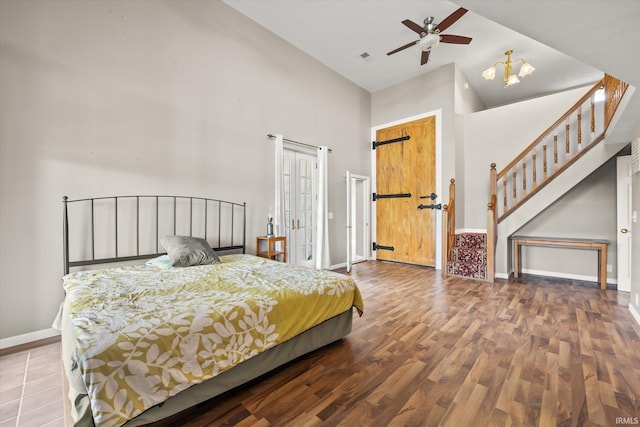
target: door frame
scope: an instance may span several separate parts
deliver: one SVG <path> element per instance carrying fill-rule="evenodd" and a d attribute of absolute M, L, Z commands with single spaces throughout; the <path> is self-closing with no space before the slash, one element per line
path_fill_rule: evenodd
<path fill-rule="evenodd" d="M 438 109 L 432 111 L 404 118 L 372 127 L 371 130 L 371 140 L 375 142 L 377 130 L 386 128 L 421 119 L 435 115 L 435 169 L 436 192 L 441 199 L 440 203 L 444 203 L 442 196 L 442 133 L 441 129 L 442 117 L 442 110 Z M 442 269 L 442 240 L 441 211 L 436 210 L 436 239 L 435 243 L 436 247 L 436 262 L 435 269 Z M 371 192 L 376 192 L 376 155 L 375 150 L 371 149 Z M 371 208 L 370 212 L 371 218 L 371 242 L 376 241 L 376 229 L 377 225 L 376 218 L 376 204 L 371 202 Z M 370 248 L 370 259 L 377 259 L 377 253 Z"/>
<path fill-rule="evenodd" d="M 628 156 L 618 156 L 616 159 L 616 173 L 617 177 L 616 192 L 616 203 L 617 207 L 616 222 L 616 238 L 617 274 L 617 291 L 631 292 L 631 277 L 632 241 L 633 225 L 631 220 L 632 200 L 632 176 L 631 155 Z M 631 232 L 622 233 L 622 229 L 627 229 Z"/>
<path fill-rule="evenodd" d="M 312 260 L 299 260 L 297 256 L 297 248 L 293 245 L 298 243 L 296 231 L 292 227 L 290 222 L 292 218 L 284 221 L 285 236 L 287 236 L 287 262 L 292 264 L 313 267 L 315 260 L 316 237 L 317 201 L 318 185 L 317 154 L 317 150 L 301 148 L 295 145 L 285 143 L 283 146 L 283 157 L 288 153 L 292 153 L 292 162 L 290 167 L 296 170 L 298 166 L 296 160 L 298 155 L 314 159 L 316 166 L 313 171 L 312 184 L 312 213 L 311 217 L 312 225 Z M 297 189 L 299 184 L 299 177 L 296 173 L 296 182 L 291 182 L 292 188 L 291 192 L 292 196 L 296 195 L 294 189 Z M 297 211 L 298 199 L 299 198 L 295 197 L 289 200 L 294 208 L 289 211 Z M 296 239 L 291 237 L 296 233 Z"/>
<path fill-rule="evenodd" d="M 347 230 L 346 234 L 347 246 L 347 272 L 350 272 L 352 264 L 354 263 L 352 250 L 354 245 L 356 229 L 354 222 L 359 222 L 363 231 L 363 240 L 362 245 L 363 253 L 365 258 L 356 262 L 360 262 L 369 260 L 371 255 L 370 209 L 372 204 L 369 197 L 370 192 L 370 177 L 351 173 L 347 170 L 346 175 L 347 196 L 346 205 L 346 226 Z M 357 181 L 363 184 L 363 194 L 361 218 L 357 218 L 354 204 L 357 196 L 354 192 Z"/>

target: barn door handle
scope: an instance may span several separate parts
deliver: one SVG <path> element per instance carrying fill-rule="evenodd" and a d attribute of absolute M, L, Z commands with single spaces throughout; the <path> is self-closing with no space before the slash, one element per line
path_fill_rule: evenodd
<path fill-rule="evenodd" d="M 438 197 L 436 193 L 434 192 L 433 191 L 430 195 L 426 196 L 420 196 L 420 199 L 424 199 L 428 198 L 432 200 L 434 200 Z"/>
<path fill-rule="evenodd" d="M 420 204 L 418 207 L 418 209 L 438 209 L 438 210 L 442 209 L 442 204 L 432 204 L 428 205 Z"/>

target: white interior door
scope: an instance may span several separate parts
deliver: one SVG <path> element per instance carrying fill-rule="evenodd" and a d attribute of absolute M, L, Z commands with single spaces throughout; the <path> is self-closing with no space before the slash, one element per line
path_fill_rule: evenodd
<path fill-rule="evenodd" d="M 631 278 L 631 238 L 632 226 L 631 222 L 632 194 L 632 179 L 631 156 L 619 156 L 617 159 L 617 276 L 617 283 L 618 291 L 630 292 Z"/>
<path fill-rule="evenodd" d="M 370 181 L 369 177 L 352 174 L 347 170 L 347 234 L 347 272 L 351 271 L 351 267 L 353 263 L 364 261 L 368 259 L 370 240 L 370 205 L 369 201 L 370 187 Z"/>
<path fill-rule="evenodd" d="M 315 155 L 292 150 L 285 149 L 283 156 L 283 170 L 284 214 L 286 227 L 285 232 L 287 239 L 287 256 L 289 263 L 313 267 L 314 263 L 315 213 L 317 198 L 317 159 Z"/>

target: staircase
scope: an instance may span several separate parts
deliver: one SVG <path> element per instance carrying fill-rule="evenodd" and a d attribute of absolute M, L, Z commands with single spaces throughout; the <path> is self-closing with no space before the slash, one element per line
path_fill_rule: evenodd
<path fill-rule="evenodd" d="M 585 177 L 587 172 L 595 170 L 619 150 L 602 143 L 626 92 L 629 85 L 606 74 L 602 80 L 597 83 L 571 108 L 499 172 L 493 163 L 490 170 L 489 199 L 487 210 L 487 233 L 455 233 L 455 179 L 451 179 L 449 191 L 449 203 L 442 207 L 442 240 L 443 270 L 445 274 L 494 282 L 497 269 L 500 274 L 508 274 L 507 258 L 508 240 L 510 235 Z M 602 104 L 595 101 L 597 91 L 604 88 L 605 100 Z"/>
<path fill-rule="evenodd" d="M 601 81 L 597 83 L 571 108 L 498 173 L 495 163 L 491 165 L 489 186 L 490 194 L 487 212 L 487 281 L 493 282 L 497 270 L 508 276 L 507 254 L 509 236 L 531 219 L 551 201 L 560 197 L 563 193 L 557 191 L 564 186 L 565 192 L 571 188 L 570 181 L 578 175 L 567 171 L 572 170 L 587 172 L 584 168 L 573 168 L 577 164 L 590 165 L 593 170 L 614 155 L 617 150 L 611 150 L 603 142 L 620 104 L 627 91 L 628 85 L 609 75 L 605 75 Z M 604 89 L 604 103 L 595 103 L 596 91 Z M 547 197 L 537 201 L 546 191 Z M 573 186 L 580 180 L 574 180 Z M 555 193 L 555 197 L 548 197 Z"/>
<path fill-rule="evenodd" d="M 446 266 L 446 275 L 478 279 L 483 280 L 487 280 L 487 235 L 484 233 L 461 233 L 455 235 L 454 246 L 450 249 L 449 260 Z"/>

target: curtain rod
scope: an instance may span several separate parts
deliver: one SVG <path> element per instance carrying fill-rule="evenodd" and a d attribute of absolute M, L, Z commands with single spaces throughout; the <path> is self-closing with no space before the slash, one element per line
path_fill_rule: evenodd
<path fill-rule="evenodd" d="M 305 143 L 296 141 L 289 139 L 283 137 L 283 141 L 287 141 L 288 142 L 305 146 L 313 148 L 321 148 L 317 146 Z M 276 136 L 272 134 L 271 134 L 266 135 L 270 138 L 276 138 Z M 328 148 L 328 152 L 332 152 L 332 148 Z"/>

